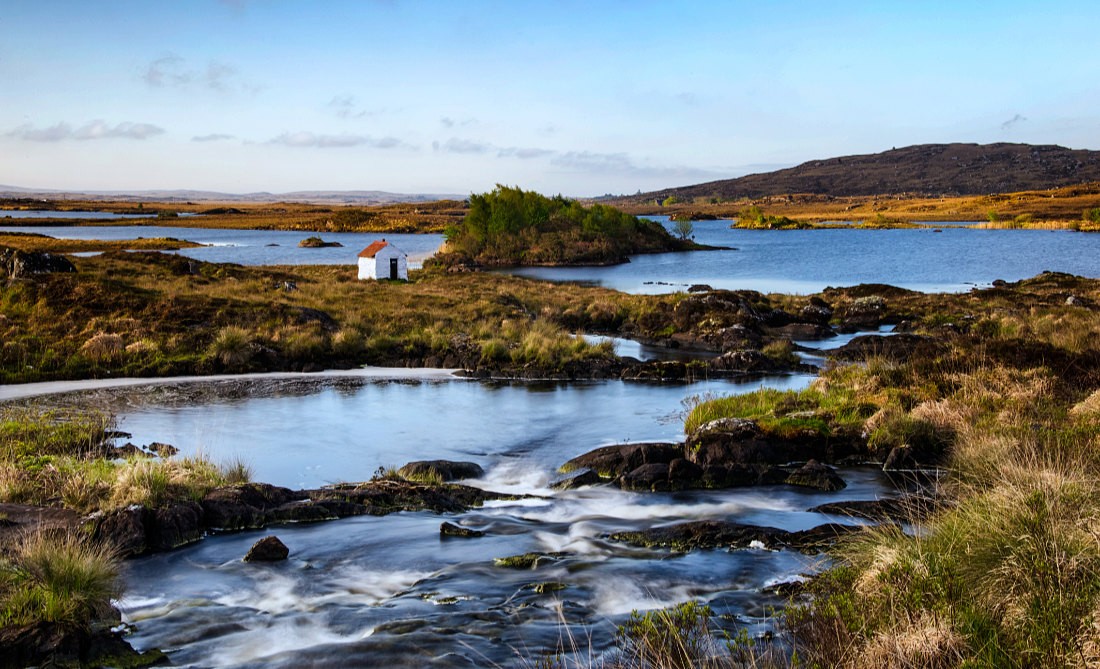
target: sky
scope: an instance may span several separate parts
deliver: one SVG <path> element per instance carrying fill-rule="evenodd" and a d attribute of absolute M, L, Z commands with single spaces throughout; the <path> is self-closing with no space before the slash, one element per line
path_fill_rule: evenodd
<path fill-rule="evenodd" d="M 235 193 L 310 190 L 379 190 L 403 193 L 465 194 L 490 190 L 498 183 L 573 196 L 632 193 L 769 171 L 811 160 L 925 143 L 1020 142 L 1100 150 L 1100 50 L 1095 49 L 1100 6 L 1095 0 L 1028 2 L 707 1 L 337 0 L 318 2 L 267 0 L 96 1 L 6 0 L 0 16 L 0 185 L 67 190 L 199 189 Z"/>

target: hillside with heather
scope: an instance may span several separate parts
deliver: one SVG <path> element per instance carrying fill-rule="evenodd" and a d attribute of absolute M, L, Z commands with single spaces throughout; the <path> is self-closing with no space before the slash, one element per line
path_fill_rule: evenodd
<path fill-rule="evenodd" d="M 979 195 L 1054 188 L 1100 180 L 1100 151 L 1069 149 L 1061 146 L 1000 143 L 988 145 L 954 143 L 916 145 L 874 154 L 845 156 L 810 161 L 788 169 L 695 185 L 665 189 L 630 197 L 630 201 L 707 198 L 732 199 L 798 193 L 838 196 L 860 196 L 906 194 L 927 195 Z"/>

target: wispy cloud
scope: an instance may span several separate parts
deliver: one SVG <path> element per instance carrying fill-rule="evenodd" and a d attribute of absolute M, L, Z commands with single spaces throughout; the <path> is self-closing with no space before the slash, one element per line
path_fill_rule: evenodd
<path fill-rule="evenodd" d="M 583 151 L 571 151 L 556 154 L 550 161 L 553 165 L 573 171 L 605 175 L 612 175 L 651 178 L 706 180 L 728 177 L 728 172 L 678 166 L 658 166 L 638 163 L 626 153 L 602 153 Z"/>
<path fill-rule="evenodd" d="M 191 137 L 191 142 L 210 142 L 230 140 L 236 139 L 235 135 L 216 133 L 212 134 Z"/>
<path fill-rule="evenodd" d="M 493 149 L 493 145 L 489 143 L 456 138 L 451 138 L 441 144 L 439 141 L 433 142 L 433 150 L 438 152 L 464 154 L 483 154 L 487 153 Z"/>
<path fill-rule="evenodd" d="M 164 129 L 153 124 L 146 123 L 122 122 L 112 125 L 102 120 L 94 120 L 75 128 L 67 122 L 61 122 L 55 125 L 41 128 L 36 127 L 32 124 L 24 124 L 6 133 L 7 136 L 27 141 L 44 142 L 58 142 L 70 140 L 88 140 L 116 138 L 142 140 L 165 133 Z"/>
<path fill-rule="evenodd" d="M 1028 120 L 1027 118 L 1018 113 L 1010 119 L 1006 121 L 1001 124 L 1001 130 L 1010 130 L 1015 126 L 1019 124 Z"/>
<path fill-rule="evenodd" d="M 547 149 L 535 148 L 507 147 L 498 150 L 497 157 L 512 157 L 522 159 L 532 159 L 545 157 L 555 155 L 555 151 Z"/>
<path fill-rule="evenodd" d="M 267 143 L 297 148 L 346 148 L 360 146 L 382 149 L 389 149 L 409 146 L 402 141 L 394 137 L 387 137 L 377 138 L 365 135 L 347 134 L 321 134 L 305 131 L 291 133 L 284 133 L 272 139 Z"/>
<path fill-rule="evenodd" d="M 476 126 L 478 123 L 477 119 L 469 118 L 458 120 L 448 117 L 444 117 L 440 119 L 440 123 L 444 128 L 465 127 Z"/>
<path fill-rule="evenodd" d="M 203 88 L 226 94 L 240 91 L 253 92 L 257 88 L 241 81 L 236 68 L 232 65 L 224 62 L 212 60 L 203 67 L 190 66 L 185 59 L 175 54 L 170 54 L 152 61 L 145 69 L 141 77 L 148 86 L 159 88 L 165 87 L 186 88 Z"/>
<path fill-rule="evenodd" d="M 369 111 L 361 106 L 353 95 L 338 95 L 333 97 L 327 105 L 339 118 L 348 119 L 352 119 L 378 115 L 377 111 Z"/>

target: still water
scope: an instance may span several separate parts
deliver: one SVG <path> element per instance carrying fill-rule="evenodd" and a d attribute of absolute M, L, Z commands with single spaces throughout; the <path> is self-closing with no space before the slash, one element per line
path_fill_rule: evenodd
<path fill-rule="evenodd" d="M 840 229 L 789 231 L 732 230 L 728 221 L 695 221 L 695 241 L 732 250 L 633 256 L 630 263 L 610 267 L 522 268 L 509 271 L 514 274 L 551 280 L 584 282 L 633 293 L 665 293 L 685 290 L 692 284 L 705 284 L 717 288 L 808 294 L 830 287 L 882 282 L 924 292 L 960 292 L 1000 279 L 1014 281 L 1052 270 L 1100 278 L 1100 234 L 1039 230 L 984 230 L 968 228 L 926 228 L 903 230 L 856 230 Z M 355 264 L 358 251 L 382 236 L 408 253 L 414 268 L 441 246 L 443 235 L 321 233 L 322 239 L 341 242 L 345 248 L 300 249 L 298 242 L 314 233 L 286 231 L 256 231 L 147 226 L 70 227 L 8 226 L 0 222 L 0 230 L 36 232 L 52 236 L 85 239 L 126 239 L 170 236 L 210 245 L 178 252 L 200 260 L 255 265 L 284 264 Z M 669 226 L 668 217 L 651 217 Z"/>
<path fill-rule="evenodd" d="M 368 478 L 378 467 L 431 458 L 472 460 L 486 468 L 485 478 L 467 483 L 525 497 L 458 514 L 407 513 L 274 528 L 264 531 L 211 537 L 192 547 L 128 562 L 122 611 L 135 630 L 129 640 L 138 648 L 162 648 L 176 665 L 208 667 L 382 666 L 417 667 L 527 666 L 572 635 L 584 660 L 612 651 L 615 629 L 633 610 L 659 608 L 690 599 L 706 601 L 733 626 L 761 630 L 780 599 L 764 591 L 765 586 L 798 578 L 820 567 L 821 558 L 764 549 L 696 551 L 686 556 L 609 542 L 607 533 L 689 520 L 722 519 L 799 530 L 839 519 L 806 510 L 825 501 L 874 498 L 890 494 L 876 469 L 844 470 L 849 487 L 835 494 L 777 486 L 735 490 L 641 494 L 600 487 L 561 492 L 549 487 L 561 462 L 598 446 L 633 441 L 681 439 L 684 399 L 703 394 L 743 393 L 760 387 L 802 388 L 812 377 L 796 375 L 746 381 L 703 381 L 691 384 L 651 384 L 604 381 L 584 383 L 501 383 L 470 381 L 277 380 L 116 391 L 112 397 L 121 423 L 137 443 L 168 440 L 187 454 L 201 452 L 216 460 L 239 457 L 252 464 L 257 479 L 294 487 Z M 270 566 L 240 562 L 254 541 L 273 532 L 292 550 L 289 561 Z M 561 560 L 531 571 L 495 567 L 492 559 L 532 551 L 561 553 Z M 484 538 L 441 538 L 438 527 L 443 520 L 485 531 Z M 560 583 L 564 589 L 538 594 L 535 584 Z"/>

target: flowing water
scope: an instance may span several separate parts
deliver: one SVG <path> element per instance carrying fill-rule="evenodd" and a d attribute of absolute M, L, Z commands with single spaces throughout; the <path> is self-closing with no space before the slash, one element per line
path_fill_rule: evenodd
<path fill-rule="evenodd" d="M 766 585 L 797 579 L 819 567 L 821 558 L 764 549 L 699 551 L 684 555 L 609 542 L 607 533 L 695 519 L 723 519 L 799 530 L 839 519 L 806 510 L 825 501 L 875 498 L 891 494 L 877 469 L 846 469 L 847 489 L 835 494 L 777 486 L 730 490 L 641 494 L 600 487 L 561 492 L 549 487 L 561 462 L 597 446 L 632 441 L 682 439 L 682 401 L 695 395 L 746 392 L 759 387 L 802 388 L 812 377 L 796 375 L 746 381 L 702 381 L 690 384 L 651 384 L 605 381 L 582 383 L 499 383 L 464 380 L 270 379 L 102 391 L 97 401 L 110 400 L 135 442 L 168 441 L 187 454 L 201 452 L 214 459 L 240 457 L 253 465 L 257 479 L 294 487 L 368 478 L 377 467 L 433 458 L 472 460 L 486 468 L 486 477 L 467 483 L 525 497 L 458 514 L 408 513 L 290 526 L 207 538 L 195 546 L 127 562 L 128 596 L 120 602 L 136 648 L 163 648 L 176 664 L 190 666 L 531 666 L 537 657 L 573 637 L 582 658 L 609 651 L 616 627 L 633 611 L 663 607 L 689 599 L 706 601 L 732 625 L 760 629 L 780 599 L 763 591 Z M 254 541 L 273 532 L 292 550 L 289 561 L 272 565 L 245 564 L 240 560 Z M 532 552 L 562 553 L 561 559 L 532 571 L 495 567 L 493 558 Z M 442 520 L 485 531 L 485 537 L 468 539 L 439 536 Z M 556 582 L 565 588 L 540 594 L 535 585 Z"/>

